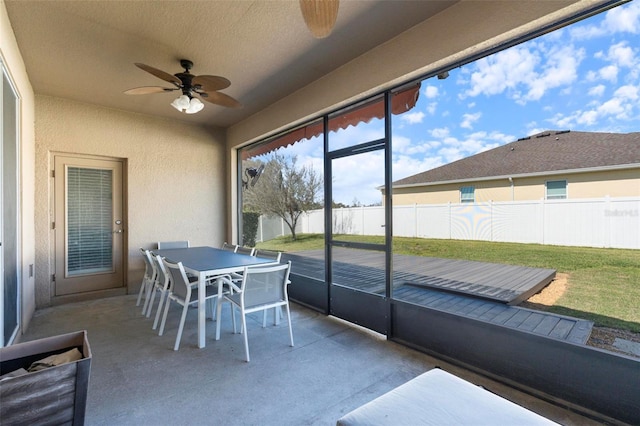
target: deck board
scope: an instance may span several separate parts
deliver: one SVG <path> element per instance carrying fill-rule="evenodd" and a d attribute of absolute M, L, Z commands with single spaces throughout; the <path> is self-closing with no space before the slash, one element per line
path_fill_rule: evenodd
<path fill-rule="evenodd" d="M 537 311 L 488 300 L 410 285 L 406 285 L 396 289 L 393 294 L 396 299 L 409 302 L 429 308 L 479 320 L 485 322 L 562 340 L 580 344 L 585 344 L 589 338 L 593 326 L 592 322 L 545 312 Z M 420 296 L 421 292 L 428 293 L 429 297 Z"/>
<path fill-rule="evenodd" d="M 481 297 L 515 305 L 527 299 L 550 283 L 555 276 L 555 270 L 454 259 L 448 259 L 394 254 L 393 258 L 394 272 L 394 286 L 409 283 Z M 384 280 L 384 275 L 373 271 L 377 269 L 382 273 L 384 262 L 380 252 L 336 248 L 334 252 L 333 279 L 335 284 L 344 284 L 343 280 L 348 280 L 357 274 L 359 283 L 362 275 L 354 270 L 355 265 L 363 269 L 365 276 L 373 286 L 375 280 Z M 324 250 L 314 250 L 295 254 L 294 257 L 303 256 L 324 261 Z M 349 259 L 347 264 L 343 259 Z M 315 267 L 315 271 L 322 269 Z"/>
<path fill-rule="evenodd" d="M 551 269 L 535 268 L 473 261 L 402 255 L 393 254 L 394 286 L 410 283 L 438 289 L 447 290 L 515 305 L 527 299 L 550 283 L 555 276 L 555 270 Z M 383 258 L 380 252 L 334 248 L 333 279 L 335 284 L 346 285 L 345 281 L 353 279 L 359 283 L 364 279 L 372 286 L 370 292 L 377 292 L 384 287 Z M 312 260 L 324 262 L 324 250 L 314 250 L 285 255 L 283 259 L 288 257 L 295 258 L 293 273 L 304 269 L 302 275 L 324 278 L 324 268 L 310 265 Z M 358 289 L 366 290 L 359 284 Z"/>
<path fill-rule="evenodd" d="M 548 285 L 555 276 L 555 270 L 452 259 L 434 258 L 393 254 L 393 295 L 395 299 L 438 310 L 553 338 L 584 344 L 589 338 L 593 324 L 592 322 L 545 312 L 539 312 L 515 306 Z M 380 252 L 335 248 L 336 257 L 332 267 L 334 284 L 344 286 L 371 293 L 384 294 L 385 290 L 384 262 Z M 304 276 L 324 281 L 325 275 L 325 262 L 323 249 L 294 253 L 283 253 L 283 260 L 292 260 L 292 274 Z"/>

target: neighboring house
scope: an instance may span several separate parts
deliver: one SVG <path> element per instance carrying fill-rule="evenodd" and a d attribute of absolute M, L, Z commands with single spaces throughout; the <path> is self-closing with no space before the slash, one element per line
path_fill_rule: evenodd
<path fill-rule="evenodd" d="M 640 197 L 640 132 L 622 134 L 556 130 L 542 132 L 437 168 L 398 180 L 393 183 L 393 205 L 489 202 L 490 201 L 516 201 L 550 199 L 574 199 L 610 197 Z"/>

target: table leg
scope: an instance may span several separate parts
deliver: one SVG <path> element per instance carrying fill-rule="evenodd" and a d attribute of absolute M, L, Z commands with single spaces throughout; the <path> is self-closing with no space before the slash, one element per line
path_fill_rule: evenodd
<path fill-rule="evenodd" d="M 206 278 L 204 273 L 200 271 L 198 282 L 198 344 L 199 348 L 205 348 L 205 338 L 206 332 L 205 328 L 206 324 L 206 307 L 205 298 L 206 294 L 205 285 L 205 280 Z"/>
<path fill-rule="evenodd" d="M 217 322 L 216 327 L 216 335 L 215 339 L 218 340 L 220 339 L 220 332 L 221 314 L 220 316 L 221 309 L 223 289 L 224 283 L 222 278 L 218 278 L 216 281 L 218 286 L 218 295 L 216 301 L 216 311 L 217 319 L 216 317 Z"/>

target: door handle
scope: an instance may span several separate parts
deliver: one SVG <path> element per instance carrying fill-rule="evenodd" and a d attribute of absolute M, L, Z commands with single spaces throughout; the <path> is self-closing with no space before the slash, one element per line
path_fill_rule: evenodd
<path fill-rule="evenodd" d="M 125 232 L 121 229 L 117 230 L 114 230 L 112 233 L 114 234 L 121 233 Z"/>

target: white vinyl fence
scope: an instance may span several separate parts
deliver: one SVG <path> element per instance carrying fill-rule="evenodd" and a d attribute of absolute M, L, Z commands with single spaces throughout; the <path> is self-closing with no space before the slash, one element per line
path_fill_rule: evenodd
<path fill-rule="evenodd" d="M 494 202 L 467 204 L 450 204 L 394 206 L 393 211 L 393 236 L 445 239 L 475 240 L 574 246 L 640 249 L 640 198 L 605 198 L 595 199 L 522 201 L 518 202 Z M 384 206 L 335 209 L 333 213 L 334 233 L 364 235 L 384 235 Z M 265 241 L 283 235 L 289 235 L 291 231 L 281 218 L 260 217 L 257 241 Z M 314 210 L 301 217 L 296 228 L 296 233 L 324 233 L 323 210 Z"/>

